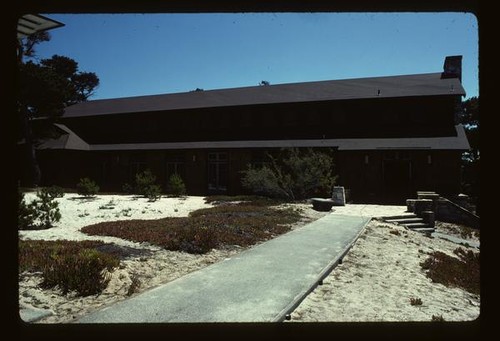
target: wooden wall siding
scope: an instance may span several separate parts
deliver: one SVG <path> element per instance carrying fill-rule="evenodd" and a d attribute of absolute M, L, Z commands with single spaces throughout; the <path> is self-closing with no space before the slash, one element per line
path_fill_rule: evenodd
<path fill-rule="evenodd" d="M 308 103 L 281 104 L 199 109 L 149 113 L 108 115 L 97 117 L 67 118 L 64 123 L 86 141 L 93 144 L 173 142 L 198 141 L 282 139 L 331 138 L 357 138 L 433 136 L 454 134 L 454 114 L 455 98 L 437 97 L 417 98 L 379 99 Z"/>
<path fill-rule="evenodd" d="M 356 202 L 380 202 L 403 199 L 413 197 L 418 189 L 435 191 L 443 195 L 460 193 L 460 152 L 419 150 L 403 151 L 411 164 L 411 178 L 406 189 L 402 187 L 400 193 L 393 193 L 394 189 L 388 188 L 384 180 L 384 169 L 388 151 L 334 151 L 335 172 L 338 176 L 337 184 L 350 189 L 352 199 Z M 41 168 L 43 185 L 56 185 L 73 188 L 81 177 L 89 177 L 97 181 L 103 191 L 121 191 L 124 183 L 130 183 L 130 163 L 141 159 L 156 176 L 164 191 L 168 180 L 166 176 L 166 160 L 175 153 L 171 151 L 139 151 L 95 152 L 43 150 L 38 153 Z M 176 156 L 183 158 L 185 169 L 185 182 L 189 195 L 208 195 L 208 154 L 212 152 L 226 152 L 228 158 L 227 195 L 249 193 L 241 185 L 241 171 L 259 155 L 263 155 L 264 151 L 259 149 L 240 149 L 222 150 L 184 150 L 175 152 Z"/>

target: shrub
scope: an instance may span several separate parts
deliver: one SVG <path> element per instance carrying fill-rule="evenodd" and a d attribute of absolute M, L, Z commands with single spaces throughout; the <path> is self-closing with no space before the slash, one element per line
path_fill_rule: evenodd
<path fill-rule="evenodd" d="M 58 207 L 59 203 L 54 200 L 53 194 L 48 190 L 43 188 L 42 190 L 37 193 L 38 200 L 34 202 L 39 215 L 39 228 L 46 229 L 52 227 L 54 222 L 60 221 L 61 217 L 60 211 Z"/>
<path fill-rule="evenodd" d="M 142 172 L 136 174 L 135 181 L 136 183 L 135 188 L 135 192 L 138 194 L 148 198 L 150 201 L 154 201 L 158 200 L 161 196 L 161 187 L 154 182 L 156 182 L 156 178 L 149 169 Z"/>
<path fill-rule="evenodd" d="M 53 198 L 63 198 L 64 196 L 64 190 L 62 187 L 56 186 L 52 186 L 47 188 L 46 189 L 47 193 Z"/>
<path fill-rule="evenodd" d="M 168 194 L 170 194 L 174 196 L 181 196 L 186 194 L 186 188 L 184 182 L 181 177 L 181 176 L 176 173 L 175 173 L 170 176 L 167 187 L 167 189 Z"/>
<path fill-rule="evenodd" d="M 64 293 L 74 290 L 80 295 L 91 295 L 99 292 L 106 287 L 109 277 L 104 273 L 119 265 L 119 255 L 114 249 L 118 248 L 112 244 L 106 244 L 100 241 L 78 241 L 58 240 L 54 241 L 36 240 L 19 240 L 19 273 L 26 271 L 34 271 L 42 273 L 43 280 L 41 286 L 46 288 L 58 286 Z M 107 249 L 111 252 L 99 251 L 95 248 Z"/>
<path fill-rule="evenodd" d="M 96 195 L 99 191 L 99 186 L 92 180 L 86 177 L 85 178 L 81 178 L 79 182 L 76 186 L 77 186 L 77 193 L 80 195 L 87 197 L 92 197 Z"/>
<path fill-rule="evenodd" d="M 280 198 L 290 200 L 299 200 L 314 196 L 330 196 L 332 187 L 336 178 L 333 174 L 333 158 L 328 154 L 310 149 L 304 150 L 300 150 L 296 148 L 282 149 L 280 155 L 276 158 L 268 154 L 269 164 L 259 168 L 249 166 L 247 170 L 243 171 L 242 185 L 256 194 L 262 195 L 274 198 Z"/>
<path fill-rule="evenodd" d="M 150 185 L 146 190 L 144 194 L 149 200 L 149 201 L 153 202 L 160 199 L 161 197 L 161 188 L 159 185 L 153 184 L 154 185 Z"/>
<path fill-rule="evenodd" d="M 22 230 L 28 230 L 47 229 L 53 226 L 54 223 L 60 221 L 61 217 L 58 202 L 54 200 L 53 194 L 47 188 L 43 188 L 37 192 L 37 198 L 27 205 L 24 199 L 24 194 L 18 192 L 18 228 Z"/>
<path fill-rule="evenodd" d="M 38 216 L 37 212 L 32 204 L 26 204 L 23 193 L 18 190 L 18 228 L 21 230 L 32 229 Z"/>
<path fill-rule="evenodd" d="M 42 270 L 43 280 L 41 286 L 45 288 L 57 287 L 65 294 L 71 291 L 76 291 L 79 296 L 88 296 L 102 292 L 106 287 L 110 279 L 105 270 L 110 270 L 114 267 L 118 266 L 119 260 L 109 255 L 104 254 L 94 249 L 83 249 L 76 253 L 58 255 L 56 252 L 51 255 L 52 262 L 46 263 Z"/>

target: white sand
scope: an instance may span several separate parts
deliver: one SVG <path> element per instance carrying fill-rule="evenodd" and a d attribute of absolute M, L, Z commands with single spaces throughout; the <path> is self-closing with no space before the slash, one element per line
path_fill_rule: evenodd
<path fill-rule="evenodd" d="M 213 250 L 206 254 L 198 255 L 166 250 L 150 244 L 133 242 L 114 237 L 90 236 L 79 231 L 81 227 L 104 221 L 131 219 L 155 219 L 167 217 L 182 217 L 197 209 L 212 207 L 213 205 L 205 203 L 204 197 L 189 196 L 184 198 L 162 198 L 155 202 L 150 202 L 146 199 L 133 196 L 109 195 L 100 195 L 93 199 L 83 199 L 74 194 L 66 194 L 63 198 L 57 199 L 62 217 L 55 227 L 45 230 L 19 231 L 20 239 L 47 240 L 98 240 L 149 251 L 149 254 L 121 261 L 120 267 L 112 272 L 108 287 L 99 295 L 84 297 L 78 297 L 73 294 L 65 296 L 57 289 L 42 290 L 38 286 L 42 279 L 40 274 L 24 273 L 20 275 L 19 286 L 19 302 L 21 308 L 34 308 L 48 310 L 52 315 L 37 321 L 41 323 L 66 323 L 91 311 L 126 298 L 134 277 L 140 281 L 140 285 L 135 294 L 173 280 L 189 273 L 230 257 L 244 250 L 244 248 L 236 246 L 220 250 Z M 281 208 L 292 207 L 300 211 L 306 217 L 291 228 L 297 228 L 328 213 L 315 211 L 308 204 L 284 204 Z M 27 203 L 35 198 L 35 193 L 27 193 L 25 197 Z"/>
<path fill-rule="evenodd" d="M 84 198 L 74 194 L 65 194 L 63 198 L 57 198 L 62 216 L 61 220 L 52 228 L 46 230 L 26 231 L 20 231 L 19 236 L 23 239 L 32 239 L 55 240 L 59 239 L 72 240 L 101 240 L 127 246 L 142 246 L 139 244 L 112 237 L 89 236 L 79 231 L 84 226 L 106 221 L 138 219 L 157 219 L 167 217 L 186 217 L 192 211 L 202 208 L 212 207 L 213 205 L 205 203 L 204 197 L 194 196 L 179 198 L 164 197 L 154 202 L 149 202 L 146 198 L 130 195 L 99 195 L 94 198 Z M 35 193 L 26 193 L 25 198 L 27 203 L 36 197 Z"/>
<path fill-rule="evenodd" d="M 324 284 L 311 293 L 292 314 L 292 321 L 429 321 L 433 315 L 442 315 L 445 320 L 470 320 L 479 316 L 479 297 L 458 289 L 433 283 L 426 277 L 419 265 L 429 252 L 438 250 L 451 254 L 458 245 L 448 241 L 435 238 L 431 239 L 415 232 L 404 230 L 401 226 L 372 221 L 341 264 L 324 280 Z M 134 277 L 141 282 L 135 294 L 175 279 L 213 263 L 229 258 L 243 250 L 238 247 L 212 251 L 201 256 L 166 250 L 144 243 L 136 243 L 113 237 L 89 236 L 79 231 L 81 227 L 103 221 L 129 219 L 153 219 L 178 216 L 187 216 L 191 211 L 213 205 L 206 204 L 203 197 L 165 198 L 151 203 L 145 199 L 132 196 L 100 195 L 91 200 L 81 199 L 75 194 L 67 194 L 59 200 L 62 218 L 55 228 L 36 231 L 19 231 L 20 239 L 65 240 L 99 240 L 146 250 L 151 253 L 121 261 L 121 267 L 111 272 L 111 281 L 102 294 L 88 297 L 64 296 L 57 289 L 43 290 L 37 286 L 41 281 L 41 274 L 25 273 L 20 275 L 19 302 L 21 308 L 36 308 L 49 310 L 53 315 L 42 319 L 39 323 L 64 323 L 100 307 L 125 299 Z M 344 207 L 334 207 L 332 214 L 346 214 L 370 216 L 398 215 L 405 211 L 405 206 L 348 205 Z M 310 204 L 284 204 L 279 207 L 292 207 L 301 211 L 305 218 L 292 227 L 297 228 L 328 213 L 314 211 Z M 422 298 L 423 306 L 410 306 L 410 297 Z M 400 237 L 388 232 L 392 230 L 399 230 Z M 27 193 L 26 199 L 31 200 L 35 194 Z M 445 226 L 448 232 L 454 226 Z M 102 206 L 114 207 L 109 210 Z"/>
<path fill-rule="evenodd" d="M 446 240 L 427 237 L 420 233 L 407 230 L 398 225 L 372 220 L 346 257 L 314 291 L 304 299 L 291 315 L 291 321 L 300 322 L 416 321 L 431 321 L 433 315 L 443 317 L 445 321 L 467 321 L 476 319 L 479 315 L 480 297 L 458 288 L 449 288 L 437 283 L 433 283 L 425 274 L 420 265 L 432 251 L 441 251 L 451 256 L 457 257 L 452 253 L 459 245 Z M 420 298 L 423 304 L 419 306 L 410 304 L 410 298 Z M 397 230 L 401 235 L 389 233 Z M 479 249 L 468 248 L 478 253 Z"/>

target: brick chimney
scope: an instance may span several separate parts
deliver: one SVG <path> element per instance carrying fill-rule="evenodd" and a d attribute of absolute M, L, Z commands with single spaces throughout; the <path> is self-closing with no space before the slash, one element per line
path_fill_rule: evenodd
<path fill-rule="evenodd" d="M 447 56 L 445 59 L 443 69 L 443 73 L 441 74 L 441 78 L 458 78 L 461 82 L 462 74 L 462 56 L 460 55 L 458 56 Z"/>

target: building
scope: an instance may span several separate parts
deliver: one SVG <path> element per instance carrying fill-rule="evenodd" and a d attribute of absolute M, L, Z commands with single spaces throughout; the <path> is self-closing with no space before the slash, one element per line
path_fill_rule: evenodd
<path fill-rule="evenodd" d="M 271 85 L 169 94 L 88 101 L 68 107 L 56 126 L 61 134 L 59 138 L 45 141 L 37 149 L 44 184 L 74 187 L 80 177 L 87 176 L 95 180 L 105 191 L 120 191 L 124 183 L 131 182 L 138 171 L 150 169 L 165 187 L 170 174 L 177 172 L 183 177 L 189 194 L 200 195 L 215 193 L 237 194 L 245 191 L 240 184 L 240 171 L 250 163 L 262 163 L 265 153 L 284 147 L 309 147 L 330 150 L 334 155 L 339 184 L 350 190 L 351 198 L 357 202 L 381 202 L 412 197 L 417 190 L 431 190 L 444 194 L 454 195 L 460 192 L 460 167 L 461 153 L 469 148 L 463 127 L 457 123 L 457 110 L 465 93 L 461 83 L 461 56 L 450 56 L 445 59 L 443 72 L 408 75 Z"/>

